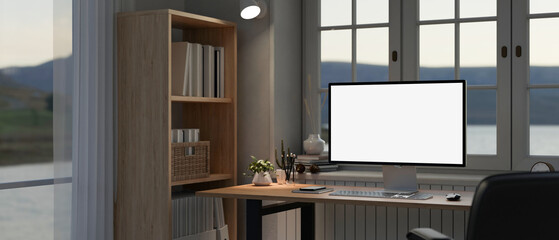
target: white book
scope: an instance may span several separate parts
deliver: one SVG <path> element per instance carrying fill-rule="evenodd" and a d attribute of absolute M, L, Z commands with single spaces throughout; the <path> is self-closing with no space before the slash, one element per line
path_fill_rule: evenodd
<path fill-rule="evenodd" d="M 185 217 L 185 214 L 186 210 L 184 206 L 185 206 L 184 201 L 186 199 L 182 198 L 179 198 L 179 237 L 186 235 L 186 231 L 185 230 L 182 226 L 184 225 L 186 215 Z"/>
<path fill-rule="evenodd" d="M 196 50 L 198 50 L 194 47 L 194 43 L 188 43 L 188 52 L 189 50 L 188 56 L 187 67 L 185 67 L 189 70 L 186 74 L 187 76 L 186 85 L 190 87 L 184 89 L 184 95 L 187 96 L 194 96 L 196 91 L 195 92 L 194 87 L 195 69 L 195 62 Z"/>
<path fill-rule="evenodd" d="M 186 223 L 182 226 L 184 227 L 186 231 L 185 231 L 187 236 L 192 234 L 193 233 L 191 225 L 193 224 L 191 215 L 193 214 L 192 208 L 191 205 L 192 205 L 191 198 L 189 195 L 187 198 L 186 196 L 186 208 L 187 208 L 189 213 L 191 213 L 187 216 L 187 220 Z"/>
<path fill-rule="evenodd" d="M 184 84 L 183 93 L 184 96 L 192 96 L 193 88 L 192 82 L 190 78 L 190 77 L 192 70 L 193 65 L 192 60 L 193 48 L 191 43 L 187 43 L 187 50 L 185 66 Z"/>
<path fill-rule="evenodd" d="M 172 199 L 172 238 L 175 239 L 178 237 L 177 230 L 178 230 L 177 225 L 177 205 L 177 201 L 176 199 Z"/>
<path fill-rule="evenodd" d="M 192 137 L 193 139 L 192 133 L 189 128 L 184 128 L 182 129 L 181 129 L 183 133 L 183 142 L 192 142 Z M 189 147 L 186 152 L 186 154 L 191 155 L 192 155 L 192 149 L 193 148 Z"/>
<path fill-rule="evenodd" d="M 218 212 L 217 217 L 218 215 L 218 223 L 217 227 L 220 228 L 224 226 L 225 224 L 224 220 L 223 203 L 223 199 L 221 198 L 216 198 L 216 211 Z"/>
<path fill-rule="evenodd" d="M 203 75 L 203 81 L 204 97 L 215 97 L 214 80 L 214 47 L 210 45 L 204 45 L 203 48 L 203 70 L 204 68 Z"/>
<path fill-rule="evenodd" d="M 196 142 L 196 132 L 195 130 L 197 129 L 188 129 L 189 133 L 189 142 Z"/>
<path fill-rule="evenodd" d="M 180 129 L 172 129 L 172 143 L 178 143 L 183 142 L 183 131 Z"/>
<path fill-rule="evenodd" d="M 200 233 L 204 232 L 204 228 L 203 230 L 204 224 L 204 212 L 202 206 L 202 199 L 199 197 L 197 197 L 198 204 L 197 208 L 198 212 L 198 226 L 197 230 L 199 234 Z"/>
<path fill-rule="evenodd" d="M 184 96 L 187 88 L 186 81 L 188 77 L 188 68 L 189 56 L 190 52 L 188 48 L 189 42 L 172 42 L 171 59 L 171 95 Z"/>
<path fill-rule="evenodd" d="M 207 213 L 207 230 L 215 229 L 215 227 L 213 223 L 214 221 L 214 211 L 213 202 L 213 198 L 206 198 L 206 205 L 208 210 Z"/>
<path fill-rule="evenodd" d="M 218 207 L 217 204 L 218 198 L 213 198 L 212 204 L 213 204 L 214 211 L 214 215 L 213 224 L 215 229 L 218 229 L 220 227 L 219 224 L 218 220 L 219 218 L 218 213 L 218 209 L 217 211 Z"/>
<path fill-rule="evenodd" d="M 196 142 L 200 141 L 200 136 L 199 138 L 200 133 L 200 129 L 193 129 L 193 134 L 194 136 L 193 141 Z"/>
<path fill-rule="evenodd" d="M 219 69 L 215 70 L 218 72 L 218 77 L 217 79 L 219 83 L 219 97 L 224 98 L 225 96 L 224 69 L 224 61 L 225 57 L 224 52 L 224 47 L 216 47 L 218 54 L 219 58 L 219 62 L 216 64 L 219 65 Z"/>
<path fill-rule="evenodd" d="M 203 95 L 203 49 L 201 44 L 194 43 L 192 46 L 193 50 L 192 51 L 192 72 L 191 79 L 193 91 L 191 96 L 202 97 Z"/>

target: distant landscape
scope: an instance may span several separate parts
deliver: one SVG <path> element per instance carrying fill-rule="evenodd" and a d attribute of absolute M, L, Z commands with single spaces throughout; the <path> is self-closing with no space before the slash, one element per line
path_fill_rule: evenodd
<path fill-rule="evenodd" d="M 53 134 L 52 129 L 53 123 L 52 84 L 53 74 L 52 61 L 40 65 L 31 67 L 17 67 L 0 69 L 0 166 L 28 163 L 43 162 L 52 162 L 53 156 Z"/>
<path fill-rule="evenodd" d="M 37 66 L 21 67 L 15 67 L 0 69 L 0 166 L 27 163 L 52 161 L 52 126 L 53 106 L 52 102 L 53 94 L 53 62 L 51 61 Z M 559 125 L 559 90 L 538 90 L 538 94 L 531 96 L 532 106 L 530 120 L 531 124 L 548 125 Z M 482 125 L 495 124 L 495 112 L 496 102 L 494 94 L 490 91 L 483 90 L 481 91 L 471 91 L 468 96 L 468 124 L 477 124 Z M 321 66 L 322 83 L 320 87 L 327 88 L 329 82 L 351 81 L 351 64 L 343 62 L 324 62 Z M 471 85 L 495 84 L 496 73 L 494 68 L 481 68 L 461 68 L 461 76 Z M 357 64 L 357 81 L 386 81 L 388 77 L 388 70 L 386 66 Z M 539 84 L 554 83 L 559 83 L 559 67 L 532 67 L 530 75 L 534 82 Z M 453 79 L 453 68 L 420 68 L 421 79 L 439 80 L 444 79 Z M 321 117 L 324 124 L 328 123 L 327 111 L 323 111 Z M 326 102 L 325 109 L 329 109 Z"/>
<path fill-rule="evenodd" d="M 538 90 L 537 94 L 531 95 L 531 110 L 530 123 L 538 125 L 559 125 L 559 89 L 555 90 Z M 488 125 L 496 123 L 496 102 L 494 90 L 478 90 L 469 92 L 467 104 L 469 109 L 467 119 L 468 124 Z M 327 88 L 329 82 L 347 82 L 351 81 L 351 64 L 346 62 L 323 62 L 321 65 L 322 88 Z M 483 67 L 461 68 L 461 78 L 466 80 L 468 85 L 495 85 L 496 79 L 496 69 Z M 388 67 L 376 65 L 357 64 L 356 69 L 358 82 L 364 82 L 387 81 L 388 77 Z M 559 83 L 559 67 L 532 67 L 530 74 L 532 83 L 538 84 Z M 454 68 L 420 68 L 420 78 L 427 80 L 447 80 L 454 79 Z M 326 102 L 324 109 L 321 114 L 322 124 L 328 124 L 328 102 Z"/>

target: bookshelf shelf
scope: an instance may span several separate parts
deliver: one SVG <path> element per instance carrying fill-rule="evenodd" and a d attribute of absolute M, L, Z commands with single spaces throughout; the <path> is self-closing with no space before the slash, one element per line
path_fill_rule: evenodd
<path fill-rule="evenodd" d="M 114 239 L 155 239 L 172 240 L 172 196 L 175 190 L 197 191 L 215 188 L 233 186 L 237 184 L 237 28 L 235 23 L 174 10 L 147 11 L 119 13 L 117 17 L 118 107 L 118 141 L 117 188 L 114 219 Z M 172 32 L 183 32 L 181 41 L 223 47 L 224 51 L 223 66 L 224 98 L 172 96 Z M 210 141 L 210 177 L 175 182 L 171 181 L 171 129 L 195 128 L 200 130 L 200 141 Z M 225 222 L 228 226 L 230 239 L 237 240 L 237 199 L 223 199 Z"/>
<path fill-rule="evenodd" d="M 176 181 L 171 183 L 172 186 L 176 186 L 193 184 L 210 182 L 226 180 L 228 180 L 232 179 L 232 174 L 209 174 L 211 175 L 207 178 L 191 179 L 190 180 Z"/>
<path fill-rule="evenodd" d="M 232 103 L 232 99 L 230 98 L 216 98 L 200 97 L 180 96 L 171 96 L 171 101 L 174 102 L 189 102 L 208 103 Z"/>

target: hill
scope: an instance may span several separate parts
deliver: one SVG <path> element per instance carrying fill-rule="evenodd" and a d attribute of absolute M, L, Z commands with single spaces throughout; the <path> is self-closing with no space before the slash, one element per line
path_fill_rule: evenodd
<path fill-rule="evenodd" d="M 531 112 L 530 121 L 533 124 L 559 125 L 559 117 L 551 113 L 559 113 L 559 90 L 547 90 L 539 90 L 531 95 L 530 99 L 531 103 L 530 110 Z M 496 102 L 494 90 L 469 91 L 467 105 L 470 110 L 467 117 L 468 124 L 495 124 L 496 118 Z M 327 88 L 329 82 L 347 82 L 351 81 L 351 64 L 346 62 L 323 62 L 321 65 L 321 75 L 322 77 L 321 88 Z M 480 67 L 461 68 L 461 77 L 467 81 L 468 85 L 494 85 L 496 81 L 496 72 L 495 68 Z M 357 72 L 357 82 L 365 82 L 386 81 L 388 78 L 388 67 L 376 65 L 357 64 L 356 68 Z M 535 79 L 534 83 L 538 84 L 555 83 L 559 83 L 559 67 L 531 67 L 530 71 L 531 79 Z M 420 68 L 420 75 L 421 79 L 437 80 L 445 80 L 454 79 L 454 68 Z M 327 111 L 323 111 L 321 114 L 322 123 L 328 123 L 328 118 Z M 326 102 L 325 109 L 328 109 L 328 102 Z"/>

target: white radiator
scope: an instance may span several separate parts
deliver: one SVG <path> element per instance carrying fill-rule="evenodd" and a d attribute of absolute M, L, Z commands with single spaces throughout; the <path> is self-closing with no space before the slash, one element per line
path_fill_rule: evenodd
<path fill-rule="evenodd" d="M 317 240 L 350 240 L 355 239 L 372 240 L 376 239 L 381 240 L 406 239 L 405 235 L 411 229 L 418 227 L 430 227 L 458 240 L 465 239 L 468 211 L 461 211 L 430 209 L 386 207 L 317 203 L 315 211 L 315 235 Z M 300 210 L 292 210 L 277 214 L 277 240 L 283 240 L 300 239 Z M 306 180 L 306 184 L 333 185 L 359 186 L 382 187 L 382 183 L 374 182 L 332 181 Z M 474 191 L 476 186 L 452 185 L 432 185 L 420 185 L 420 189 L 432 189 L 454 191 Z"/>

